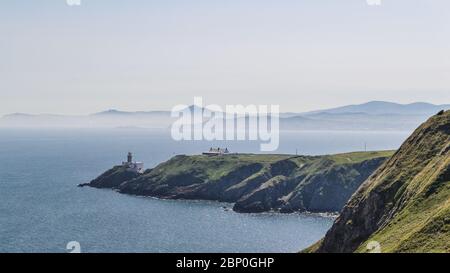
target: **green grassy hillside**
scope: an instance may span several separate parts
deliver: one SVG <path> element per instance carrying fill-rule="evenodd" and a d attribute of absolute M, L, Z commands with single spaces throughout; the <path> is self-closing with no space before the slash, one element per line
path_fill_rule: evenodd
<path fill-rule="evenodd" d="M 323 240 L 309 249 L 309 251 L 326 252 L 368 252 L 367 244 L 373 240 L 380 244 L 382 252 L 450 252 L 450 123 L 450 110 L 434 116 L 424 123 L 410 136 L 396 153 L 384 164 L 362 185 L 344 208 L 341 214 Z"/>

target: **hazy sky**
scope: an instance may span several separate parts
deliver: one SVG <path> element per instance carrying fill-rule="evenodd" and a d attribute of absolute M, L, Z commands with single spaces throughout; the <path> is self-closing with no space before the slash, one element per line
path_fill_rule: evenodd
<path fill-rule="evenodd" d="M 370 6 L 363 0 L 165 0 L 154 1 L 82 0 L 81 6 L 68 6 L 65 0 L 0 0 L 0 114 L 15 112 L 80 114 L 115 108 L 123 110 L 142 110 L 169 109 L 176 104 L 192 104 L 194 96 L 203 96 L 206 104 L 279 104 L 282 111 L 302 111 L 373 100 L 386 100 L 400 102 L 428 101 L 434 103 L 450 103 L 450 0 L 382 0 L 382 6 Z"/>

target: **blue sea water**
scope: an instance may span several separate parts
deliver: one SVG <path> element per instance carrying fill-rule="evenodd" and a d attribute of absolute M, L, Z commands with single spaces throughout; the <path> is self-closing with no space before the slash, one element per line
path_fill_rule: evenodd
<path fill-rule="evenodd" d="M 0 252 L 66 252 L 67 242 L 76 241 L 80 243 L 82 252 L 296 252 L 321 238 L 332 224 L 333 218 L 304 214 L 239 214 L 222 208 L 232 205 L 214 202 L 161 200 L 123 195 L 113 191 L 88 188 L 78 188 L 77 184 L 87 182 L 115 164 L 121 162 L 128 151 L 133 151 L 137 160 L 145 162 L 146 167 L 152 167 L 176 154 L 197 154 L 213 145 L 226 146 L 233 152 L 259 152 L 259 142 L 176 142 L 171 140 L 169 132 L 137 129 L 87 130 L 40 130 L 0 129 Z M 278 153 L 298 153 L 314 155 L 362 150 L 366 144 L 369 150 L 396 149 L 411 132 L 323 132 L 283 132 Z"/>

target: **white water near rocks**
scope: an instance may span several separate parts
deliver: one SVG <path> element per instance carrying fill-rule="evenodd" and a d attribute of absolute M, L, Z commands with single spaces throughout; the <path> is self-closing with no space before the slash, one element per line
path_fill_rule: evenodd
<path fill-rule="evenodd" d="M 88 182 L 112 166 L 121 162 L 129 151 L 134 152 L 136 160 L 145 162 L 146 167 L 152 167 L 176 154 L 195 154 L 215 146 L 227 147 L 233 152 L 258 152 L 259 142 L 173 142 L 168 131 L 131 129 L 97 130 L 16 130 L 0 129 L 0 252 L 66 252 L 66 244 L 71 241 L 79 241 L 82 252 L 294 252 L 308 246 L 323 236 L 332 223 L 332 218 L 307 214 L 239 214 L 224 208 L 232 205 L 214 202 L 161 200 L 123 195 L 113 191 L 75 187 L 80 183 Z M 396 149 L 411 132 L 287 132 L 281 134 L 279 153 L 323 154 L 363 150 L 366 142 L 368 150 Z"/>

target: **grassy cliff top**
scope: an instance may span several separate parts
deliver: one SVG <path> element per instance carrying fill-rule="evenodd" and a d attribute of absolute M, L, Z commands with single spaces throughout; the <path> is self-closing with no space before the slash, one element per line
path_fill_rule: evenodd
<path fill-rule="evenodd" d="M 367 160 L 383 157 L 390 157 L 395 151 L 371 151 L 369 152 L 356 152 L 331 155 L 317 156 L 307 156 L 283 154 L 232 154 L 221 156 L 191 155 L 192 156 L 182 155 L 178 155 L 163 163 L 155 167 L 152 171 L 152 175 L 159 174 L 166 176 L 170 176 L 177 175 L 181 173 L 190 173 L 195 172 L 208 180 L 215 180 L 241 167 L 256 164 L 261 165 L 261 168 L 266 168 L 275 163 L 286 161 L 292 162 L 300 167 L 304 164 L 315 162 L 321 160 L 327 160 L 334 164 L 349 164 L 358 163 Z"/>
<path fill-rule="evenodd" d="M 357 152 L 343 153 L 330 155 L 310 156 L 299 155 L 281 154 L 232 154 L 220 156 L 194 155 L 186 156 L 188 155 L 179 155 L 174 157 L 173 160 L 184 160 L 188 159 L 194 162 L 215 162 L 252 163 L 270 164 L 282 160 L 291 160 L 301 162 L 304 160 L 312 160 L 322 158 L 327 158 L 338 164 L 352 163 L 356 163 L 375 158 L 382 157 L 389 157 L 393 155 L 395 151 L 391 150 L 384 151 L 377 151 Z"/>
<path fill-rule="evenodd" d="M 352 163 L 356 163 L 375 158 L 384 157 L 389 157 L 393 155 L 395 151 L 391 150 L 387 150 L 385 151 L 379 151 L 357 152 L 346 153 L 331 155 L 327 156 L 336 163 L 339 164 Z"/>

